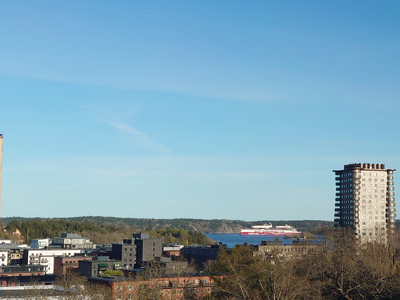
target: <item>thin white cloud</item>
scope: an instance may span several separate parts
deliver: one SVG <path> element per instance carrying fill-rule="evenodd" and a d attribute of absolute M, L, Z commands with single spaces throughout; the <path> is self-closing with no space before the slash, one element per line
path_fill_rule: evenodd
<path fill-rule="evenodd" d="M 139 148 L 160 152 L 167 153 L 171 151 L 164 145 L 157 142 L 147 133 L 141 131 L 130 125 L 128 125 L 134 117 L 136 113 L 136 111 L 131 104 L 113 102 L 112 104 L 106 103 L 87 104 L 80 107 L 85 113 L 85 115 L 89 115 L 93 120 L 105 124 L 111 127 L 119 133 L 121 138 L 127 143 Z"/>
<path fill-rule="evenodd" d="M 147 134 L 143 132 L 141 132 L 135 128 L 131 126 L 125 124 L 112 122 L 107 122 L 107 121 L 103 123 L 105 123 L 109 125 L 118 131 L 122 134 L 130 137 L 130 141 L 135 145 L 141 148 L 164 152 L 169 152 L 170 150 L 168 148 L 161 144 L 155 141 Z"/>

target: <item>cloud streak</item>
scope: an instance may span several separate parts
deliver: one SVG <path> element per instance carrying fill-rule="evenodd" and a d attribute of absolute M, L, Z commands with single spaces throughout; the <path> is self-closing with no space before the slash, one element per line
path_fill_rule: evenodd
<path fill-rule="evenodd" d="M 149 135 L 145 133 L 140 131 L 133 127 L 122 123 L 110 122 L 105 121 L 107 122 L 103 122 L 109 125 L 116 130 L 122 134 L 123 136 L 127 136 L 129 141 L 132 142 L 135 146 L 146 149 L 163 152 L 171 152 L 168 148 L 161 144 L 153 140 Z"/>

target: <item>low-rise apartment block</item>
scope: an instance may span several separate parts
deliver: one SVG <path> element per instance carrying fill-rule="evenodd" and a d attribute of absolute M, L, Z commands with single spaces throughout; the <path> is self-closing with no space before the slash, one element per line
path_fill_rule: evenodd
<path fill-rule="evenodd" d="M 72 257 L 76 254 L 81 253 L 81 250 L 77 249 L 62 249 L 56 248 L 58 249 L 26 249 L 23 254 L 22 263 L 26 265 L 42 265 L 47 266 L 45 270 L 47 275 L 54 274 L 54 258 L 58 256 Z"/>
<path fill-rule="evenodd" d="M 281 240 L 278 239 L 274 241 L 262 241 L 261 245 L 253 246 L 255 249 L 253 253 L 265 259 L 272 260 L 280 260 L 293 258 L 298 257 L 303 257 L 310 254 L 314 253 L 320 246 L 315 244 L 312 240 L 294 240 L 292 244 L 282 244 Z"/>
<path fill-rule="evenodd" d="M 73 272 L 76 270 L 77 274 L 78 273 L 79 263 L 79 261 L 84 260 L 90 260 L 93 258 L 89 256 L 78 255 L 80 256 L 74 255 L 76 256 L 68 257 L 62 256 L 58 256 L 54 258 L 54 275 L 58 276 L 62 276 L 67 274 L 69 272 Z"/>
<path fill-rule="evenodd" d="M 61 237 L 55 238 L 52 241 L 52 245 L 55 246 L 59 246 L 64 249 L 93 249 L 93 242 L 90 241 L 90 239 L 86 238 L 74 233 L 63 233 L 62 232 Z"/>
<path fill-rule="evenodd" d="M 198 299 L 210 297 L 211 295 L 214 282 L 213 279 L 206 275 L 188 275 L 188 276 L 152 278 L 148 280 L 130 280 L 127 278 L 89 278 L 89 282 L 90 282 L 107 286 L 112 290 L 113 298 L 117 300 L 128 299 L 137 299 L 138 296 L 144 294 L 148 295 L 152 294 L 154 298 L 165 299 L 179 299 L 194 298 Z"/>

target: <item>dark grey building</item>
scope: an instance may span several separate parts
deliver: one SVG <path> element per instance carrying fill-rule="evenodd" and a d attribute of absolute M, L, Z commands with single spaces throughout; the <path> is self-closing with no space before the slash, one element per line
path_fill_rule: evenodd
<path fill-rule="evenodd" d="M 162 254 L 162 241 L 159 239 L 137 239 L 136 238 L 135 243 L 137 247 L 137 261 L 138 263 L 142 262 L 146 262 L 153 261 L 157 258 L 160 258 Z"/>
<path fill-rule="evenodd" d="M 111 258 L 118 261 L 121 261 L 124 267 L 127 268 L 132 268 L 135 266 L 136 262 L 136 244 L 132 243 L 128 244 L 124 243 L 119 243 L 117 244 L 112 244 L 112 251 Z"/>
<path fill-rule="evenodd" d="M 95 257 L 91 260 L 83 260 L 79 261 L 79 265 L 78 270 L 81 275 L 81 276 L 92 277 L 97 277 L 102 276 L 105 271 L 121 270 L 123 269 L 122 262 L 120 261 L 109 259 L 109 257 L 105 256 L 97 256 L 99 257 Z"/>
<path fill-rule="evenodd" d="M 218 254 L 222 249 L 226 249 L 228 247 L 224 244 L 217 244 L 219 245 L 203 246 L 186 246 L 181 249 L 181 253 L 189 262 L 194 261 L 197 266 L 201 268 L 202 268 L 204 263 L 205 263 L 209 260 L 216 260 Z"/>
<path fill-rule="evenodd" d="M 145 262 L 149 262 L 153 261 L 162 256 L 162 239 L 152 239 L 149 234 L 145 233 L 135 233 L 132 235 L 132 239 L 124 239 L 123 242 L 124 245 L 136 245 L 136 263 L 135 268 L 141 267 Z"/>

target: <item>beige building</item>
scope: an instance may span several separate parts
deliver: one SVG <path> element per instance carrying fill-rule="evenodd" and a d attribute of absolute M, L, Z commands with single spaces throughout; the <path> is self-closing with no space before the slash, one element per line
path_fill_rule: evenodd
<path fill-rule="evenodd" d="M 262 241 L 260 245 L 254 246 L 253 255 L 258 256 L 264 259 L 272 261 L 281 260 L 285 260 L 293 258 L 305 257 L 305 256 L 314 254 L 320 246 L 316 244 L 314 244 L 313 240 L 294 240 L 292 244 L 282 244 L 282 240 L 277 239 L 274 241 Z"/>
<path fill-rule="evenodd" d="M 336 178 L 335 227 L 349 227 L 354 228 L 356 237 L 362 242 L 377 241 L 386 241 L 388 233 L 391 233 L 395 227 L 395 206 L 393 173 L 396 169 L 386 169 L 384 164 L 357 163 L 353 164 L 345 165 L 343 170 L 334 170 Z"/>

